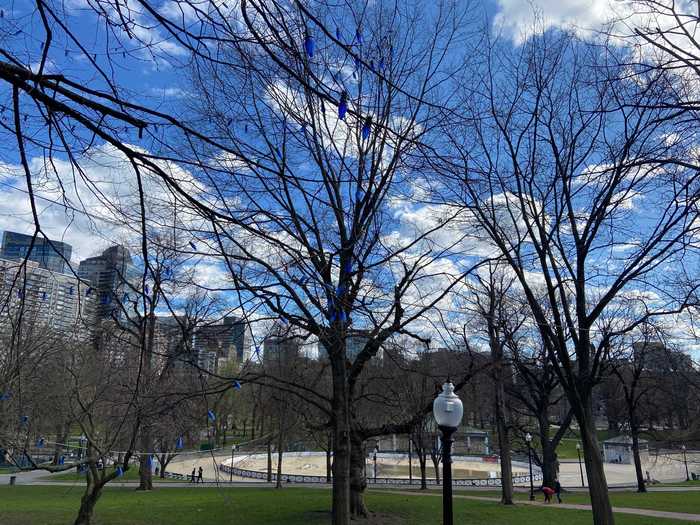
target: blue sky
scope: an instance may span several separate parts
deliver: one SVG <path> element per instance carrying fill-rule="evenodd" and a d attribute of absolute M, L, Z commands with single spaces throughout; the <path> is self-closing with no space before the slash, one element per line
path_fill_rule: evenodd
<path fill-rule="evenodd" d="M 174 110 L 189 96 L 187 78 L 183 71 L 187 66 L 187 53 L 144 15 L 136 15 L 136 19 L 142 22 L 138 35 L 149 46 L 135 45 L 133 40 L 118 32 L 107 32 L 85 0 L 63 0 L 67 23 L 75 33 L 86 52 L 81 51 L 76 43 L 67 41 L 63 32 L 55 31 L 53 45 L 45 67 L 47 72 L 57 72 L 103 90 L 107 85 L 96 71 L 91 59 L 115 80 L 120 89 L 129 92 L 129 98 L 166 110 Z M 45 36 L 41 22 L 32 2 L 0 0 L 3 17 L 0 21 L 0 42 L 16 52 L 19 59 L 34 70 L 38 69 Z M 499 0 L 475 4 L 474 12 L 488 19 L 494 32 L 518 45 L 531 30 L 534 17 L 532 3 L 526 0 Z M 545 25 L 557 27 L 579 24 L 584 28 L 596 26 L 611 13 L 606 1 L 543 0 L 534 3 L 545 17 Z M 32 225 L 23 219 L 19 202 L 21 195 L 9 186 L 23 188 L 23 182 L 11 165 L 17 164 L 16 148 L 2 148 L 1 160 L 7 167 L 0 170 L 0 181 L 5 191 L 11 192 L 0 206 L 0 229 L 16 229 L 27 231 Z M 64 222 L 60 218 L 60 213 L 45 202 L 51 233 L 76 245 L 76 257 L 89 256 L 101 248 L 101 240 L 89 240 L 96 232 L 83 232 L 75 213 L 67 213 Z M 160 12 L 175 18 L 182 16 L 177 1 L 161 0 Z M 100 179 L 109 179 L 108 166 L 98 166 L 99 162 L 86 161 L 88 167 L 101 172 Z M 0 85 L 0 97 L 4 106 L 9 106 L 9 92 Z M 137 140 L 133 130 L 129 130 L 127 140 Z M 195 0 L 203 5 L 209 0 Z"/>
<path fill-rule="evenodd" d="M 144 24 L 138 28 L 140 40 L 149 45 L 134 47 L 126 35 L 117 33 L 120 42 L 113 41 L 115 34 L 106 32 L 93 13 L 85 9 L 85 0 L 65 0 L 68 22 L 88 52 L 82 52 L 75 43 L 67 42 L 58 32 L 46 68 L 47 72 L 58 72 L 98 88 L 105 88 L 106 84 L 96 72 L 91 60 L 101 67 L 111 66 L 107 72 L 132 99 L 168 110 L 175 110 L 189 97 L 186 71 L 187 54 L 163 34 L 161 27 L 150 26 L 147 17 L 136 16 Z M 541 19 L 532 11 L 533 3 L 525 0 L 500 0 L 482 5 L 475 3 L 474 12 L 488 20 L 494 35 L 499 35 L 512 45 L 519 45 L 538 27 L 569 27 L 574 23 L 581 34 L 591 35 L 611 14 L 625 7 L 618 2 L 561 0 L 533 2 L 540 11 Z M 91 215 L 71 211 L 43 200 L 41 217 L 50 236 L 72 243 L 76 259 L 93 255 L 109 243 L 116 241 L 129 243 L 134 231 L 110 224 L 110 211 L 101 199 L 92 199 L 82 182 L 78 181 L 67 192 L 73 203 L 83 198 L 82 205 Z M 3 45 L 13 49 L 22 62 L 36 70 L 45 36 L 31 2 L 2 0 L 3 17 L 0 21 L 0 39 Z M 4 197 L 0 203 L 0 228 L 29 232 L 32 226 L 21 175 L 16 168 L 16 151 L 14 147 L 4 148 L 0 146 L 1 156 L 0 177 Z M 130 178 L 128 168 L 110 149 L 98 144 L 89 157 L 80 159 L 85 169 L 108 195 L 118 201 L 124 197 Z M 418 222 L 424 221 L 431 210 L 408 208 L 396 212 Z M 161 12 L 172 15 L 177 14 L 175 1 L 165 0 L 160 5 Z M 216 267 L 202 265 L 202 271 L 208 273 L 212 283 L 221 277 Z M 58 197 L 58 187 L 42 187 L 42 194 L 49 199 Z M 30 150 L 33 168 L 41 172 L 43 159 Z M 6 106 L 10 94 L 0 86 L 0 96 Z M 66 179 L 70 180 L 70 165 L 60 166 Z M 138 140 L 133 129 L 126 133 L 127 141 Z M 154 186 L 151 193 L 160 199 L 160 188 Z"/>

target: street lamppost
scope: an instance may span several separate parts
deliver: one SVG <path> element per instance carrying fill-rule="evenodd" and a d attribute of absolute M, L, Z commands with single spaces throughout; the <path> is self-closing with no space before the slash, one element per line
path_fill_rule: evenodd
<path fill-rule="evenodd" d="M 374 478 L 375 484 L 377 480 L 377 456 L 379 449 L 378 443 L 375 445 L 373 457 Z"/>
<path fill-rule="evenodd" d="M 412 472 L 412 443 L 411 438 L 409 435 L 408 444 L 408 449 L 409 471 L 409 485 L 412 485 L 412 477 L 413 479 Z"/>
<path fill-rule="evenodd" d="M 583 472 L 582 465 L 581 450 L 581 446 L 580 442 L 577 442 L 576 447 L 577 452 L 578 456 L 579 467 L 581 480 L 581 487 L 585 487 L 584 477 Z"/>
<path fill-rule="evenodd" d="M 689 481 L 690 479 L 687 461 L 686 450 L 686 446 L 682 445 L 683 458 L 685 467 L 686 475 L 686 481 Z"/>
<path fill-rule="evenodd" d="M 80 436 L 79 441 L 80 446 L 79 451 L 79 458 L 81 461 L 86 454 L 87 438 L 84 434 Z"/>
<path fill-rule="evenodd" d="M 234 464 L 235 450 L 236 452 L 237 445 L 233 444 L 231 448 L 231 455 L 230 474 L 230 482 L 232 482 Z"/>
<path fill-rule="evenodd" d="M 535 497 L 534 496 L 534 488 L 532 466 L 532 451 L 531 446 L 532 436 L 529 432 L 524 436 L 527 444 L 528 450 L 529 476 L 530 480 L 530 495 L 529 497 L 530 501 L 534 501 Z"/>
<path fill-rule="evenodd" d="M 463 413 L 463 406 L 461 400 L 454 392 L 454 386 L 449 380 L 442 386 L 442 391 L 435 399 L 433 403 L 433 414 L 439 429 L 442 434 L 443 489 L 443 525 L 453 525 L 452 491 L 451 452 L 453 436 L 461 421 Z"/>

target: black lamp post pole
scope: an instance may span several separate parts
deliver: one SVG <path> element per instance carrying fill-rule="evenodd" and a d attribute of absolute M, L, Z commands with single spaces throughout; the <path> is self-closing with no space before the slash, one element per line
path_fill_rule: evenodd
<path fill-rule="evenodd" d="M 235 446 L 232 446 L 231 452 L 231 456 L 230 475 L 230 482 L 232 482 L 233 473 L 234 463 Z"/>
<path fill-rule="evenodd" d="M 412 485 L 412 442 L 409 435 L 408 446 L 408 450 L 409 470 L 409 485 Z"/>
<path fill-rule="evenodd" d="M 442 451 L 443 473 L 443 525 L 453 525 L 452 485 L 451 456 L 451 451 L 453 440 L 453 435 L 456 430 L 454 427 L 439 426 L 442 436 Z"/>
<path fill-rule="evenodd" d="M 584 477 L 583 473 L 582 464 L 581 452 L 580 448 L 577 448 L 578 457 L 581 481 L 581 487 L 585 487 Z"/>
<path fill-rule="evenodd" d="M 534 501 L 535 497 L 534 496 L 534 485 L 533 481 L 532 460 L 532 451 L 530 442 L 528 440 L 528 459 L 529 467 L 530 489 L 530 493 L 529 497 L 530 501 Z"/>
<path fill-rule="evenodd" d="M 373 464 L 374 472 L 374 481 L 376 484 L 377 478 L 377 448 L 375 448 L 373 459 L 374 466 Z"/>

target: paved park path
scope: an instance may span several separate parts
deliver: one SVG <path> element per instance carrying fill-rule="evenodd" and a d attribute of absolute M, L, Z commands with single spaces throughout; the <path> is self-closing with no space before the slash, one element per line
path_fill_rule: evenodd
<path fill-rule="evenodd" d="M 613 507 L 613 513 L 630 514 L 650 517 L 674 519 L 681 521 L 700 522 L 700 514 L 694 514 L 646 509 L 623 507 Z M 518 501 L 517 504 L 552 507 L 575 510 L 581 510 L 592 511 L 591 506 L 586 504 L 569 504 L 565 503 L 557 504 L 545 504 L 541 502 L 525 500 L 526 501 Z M 392 490 L 380 490 L 380 492 L 396 494 L 441 497 L 441 494 L 436 492 L 423 492 Z M 452 496 L 457 499 L 464 499 L 493 502 L 499 502 L 501 498 L 492 497 L 467 495 L 457 493 Z"/>

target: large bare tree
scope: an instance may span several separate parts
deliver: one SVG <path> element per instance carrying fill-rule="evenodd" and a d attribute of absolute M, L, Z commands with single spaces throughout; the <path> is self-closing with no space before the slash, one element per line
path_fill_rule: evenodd
<path fill-rule="evenodd" d="M 480 227 L 484 237 L 505 259 L 517 278 L 550 359 L 565 390 L 581 432 L 595 524 L 613 523 L 592 405 L 592 393 L 614 340 L 650 317 L 682 308 L 685 301 L 665 282 L 662 269 L 691 255 L 697 222 L 697 171 L 685 168 L 689 152 L 690 127 L 673 120 L 674 114 L 658 103 L 667 95 L 665 73 L 656 71 L 628 79 L 610 58 L 615 50 L 579 41 L 569 34 L 545 32 L 536 35 L 514 53 L 506 46 L 487 46 L 488 60 L 482 77 L 468 94 L 476 124 L 452 134 L 454 147 L 462 153 L 447 159 L 450 202 L 462 202 L 467 220 Z M 653 305 L 642 299 L 652 288 L 656 294 Z M 637 306 L 635 317 L 628 317 L 630 301 Z M 460 192 L 451 191 L 459 182 Z M 641 220 L 640 203 L 645 211 Z"/>

